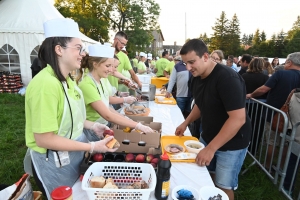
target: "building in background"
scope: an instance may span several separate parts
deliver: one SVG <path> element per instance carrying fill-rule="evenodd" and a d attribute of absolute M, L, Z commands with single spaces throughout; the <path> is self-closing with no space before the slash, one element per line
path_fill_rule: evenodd
<path fill-rule="evenodd" d="M 151 52 L 152 52 L 153 57 L 159 56 L 160 57 L 161 57 L 163 50 L 164 52 L 163 45 L 164 38 L 161 30 L 154 30 L 153 32 L 152 30 L 153 40 L 149 47 L 146 51 Z"/>
<path fill-rule="evenodd" d="M 174 54 L 183 47 L 178 45 L 177 46 L 176 42 L 175 40 L 174 45 L 163 45 L 163 49 L 164 51 L 168 51 L 170 55 Z"/>

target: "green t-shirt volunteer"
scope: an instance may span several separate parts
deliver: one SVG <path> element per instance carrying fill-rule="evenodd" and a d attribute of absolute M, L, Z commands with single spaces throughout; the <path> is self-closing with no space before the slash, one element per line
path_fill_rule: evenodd
<path fill-rule="evenodd" d="M 171 62 L 166 66 L 165 71 L 169 73 L 170 76 L 174 68 L 175 64 L 175 62 L 173 61 Z"/>
<path fill-rule="evenodd" d="M 86 119 L 94 122 L 99 120 L 99 122 L 103 124 L 107 124 L 107 121 L 92 108 L 91 103 L 101 100 L 103 101 L 108 108 L 109 96 L 109 91 L 111 87 L 111 86 L 107 78 L 101 78 L 101 84 L 97 83 L 97 88 L 95 84 L 95 83 L 89 75 L 88 75 L 84 77 L 84 78 L 79 84 L 79 88 L 81 89 L 83 94 L 86 107 Z"/>
<path fill-rule="evenodd" d="M 62 84 L 57 78 L 52 68 L 48 64 L 48 66 L 39 72 L 30 82 L 26 90 L 25 101 L 25 109 L 26 125 L 25 132 L 26 146 L 37 152 L 42 153 L 46 153 L 46 149 L 37 146 L 34 136 L 34 133 L 42 134 L 48 132 L 53 132 L 57 134 L 61 123 L 64 107 L 65 96 L 64 91 L 62 88 Z M 77 100 L 81 98 L 80 94 L 75 90 L 76 82 L 72 80 L 68 76 L 67 80 L 68 88 L 68 96 Z"/>
<path fill-rule="evenodd" d="M 138 67 L 138 59 L 134 58 L 135 59 L 132 59 L 134 67 Z"/>
<path fill-rule="evenodd" d="M 138 63 L 138 64 L 137 68 L 141 70 L 146 70 L 147 69 L 145 63 L 141 61 Z M 147 74 L 147 71 L 143 72 L 145 73 L 141 73 L 143 74 Z"/>
<path fill-rule="evenodd" d="M 161 77 L 165 75 L 163 75 L 163 71 L 164 71 L 166 67 L 170 62 L 168 59 L 164 58 L 161 58 L 157 61 L 156 62 L 155 68 L 157 69 L 156 75 L 157 77 Z"/>

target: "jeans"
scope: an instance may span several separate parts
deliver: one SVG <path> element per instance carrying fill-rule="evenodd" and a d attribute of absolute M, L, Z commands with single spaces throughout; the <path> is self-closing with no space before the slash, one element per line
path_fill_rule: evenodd
<path fill-rule="evenodd" d="M 176 97 L 177 104 L 183 114 L 184 112 L 185 111 L 190 112 L 191 110 L 191 101 L 192 101 L 191 97 Z"/>
<path fill-rule="evenodd" d="M 293 192 L 294 188 L 294 184 L 296 181 L 297 176 L 299 168 L 300 160 L 297 164 L 297 156 L 295 154 L 291 153 L 287 169 L 286 174 L 286 176 L 284 182 L 284 189 L 289 190 L 289 189 L 292 184 L 291 192 Z M 295 178 L 293 184 L 292 181 L 294 172 L 296 167 L 297 167 L 296 172 Z"/>
<path fill-rule="evenodd" d="M 245 147 L 247 148 L 237 150 L 217 151 L 216 151 L 214 156 L 210 163 L 210 164 L 207 168 L 209 172 L 215 174 L 215 185 L 221 188 L 229 190 L 236 190 L 238 186 L 238 176 L 244 161 L 247 151 L 248 147 Z M 208 145 L 207 144 L 200 135 L 200 142 L 201 142 L 206 146 Z"/>

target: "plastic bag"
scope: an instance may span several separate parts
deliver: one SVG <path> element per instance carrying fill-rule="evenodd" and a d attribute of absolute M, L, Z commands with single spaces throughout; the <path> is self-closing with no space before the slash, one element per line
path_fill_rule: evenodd
<path fill-rule="evenodd" d="M 31 184 L 29 180 L 30 179 L 30 175 L 28 174 L 24 174 L 20 180 L 16 183 L 8 187 L 1 191 L 0 192 L 0 199 L 17 200 L 36 200 L 40 199 L 41 195 L 41 192 L 37 192 L 35 196 L 35 198 L 33 193 Z"/>

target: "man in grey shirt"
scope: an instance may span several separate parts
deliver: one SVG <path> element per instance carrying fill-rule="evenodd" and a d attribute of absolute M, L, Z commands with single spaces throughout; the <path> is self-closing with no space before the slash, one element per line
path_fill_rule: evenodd
<path fill-rule="evenodd" d="M 191 94 L 189 91 L 188 86 L 188 82 L 191 75 L 191 74 L 186 68 L 186 67 L 181 60 L 180 62 L 179 62 L 175 65 L 173 70 L 170 76 L 166 94 L 165 97 L 169 98 L 171 95 L 172 90 L 176 82 L 177 89 L 176 94 L 176 100 L 178 106 L 184 115 L 186 111 L 188 114 L 191 110 Z"/>

